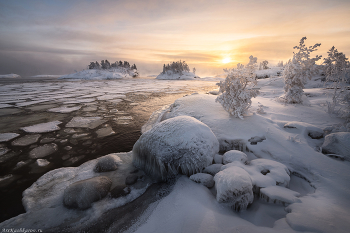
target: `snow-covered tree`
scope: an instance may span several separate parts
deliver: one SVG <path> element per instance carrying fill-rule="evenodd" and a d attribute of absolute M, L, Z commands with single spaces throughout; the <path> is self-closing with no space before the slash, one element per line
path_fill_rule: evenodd
<path fill-rule="evenodd" d="M 88 65 L 89 70 L 90 69 L 94 69 L 95 67 L 95 62 L 90 62 L 90 65 Z"/>
<path fill-rule="evenodd" d="M 346 83 L 350 82 L 350 76 L 348 68 L 349 68 L 349 62 L 347 57 L 342 52 L 338 52 L 338 51 L 334 46 L 327 52 L 329 57 L 324 58 L 324 69 L 326 77 L 326 82 L 332 82 L 332 88 L 334 89 L 332 97 L 332 102 L 327 102 L 328 108 L 328 113 L 336 113 L 336 106 L 342 101 L 345 105 L 342 109 L 338 109 L 342 112 L 339 113 L 349 120 L 350 120 L 350 97 L 349 93 L 346 93 Z"/>
<path fill-rule="evenodd" d="M 165 74 L 168 71 L 172 71 L 174 73 L 178 73 L 182 74 L 182 72 L 190 72 L 190 69 L 186 62 L 181 60 L 177 62 L 172 62 L 171 64 L 163 65 L 163 72 L 161 73 Z"/>
<path fill-rule="evenodd" d="M 283 67 L 284 66 L 283 61 L 279 61 L 277 65 L 277 67 Z"/>
<path fill-rule="evenodd" d="M 292 103 L 302 103 L 303 88 L 307 81 L 307 79 L 311 79 L 311 76 L 317 71 L 315 64 L 321 57 L 317 55 L 315 58 L 310 58 L 310 53 L 317 50 L 317 49 L 321 44 L 318 43 L 312 46 L 307 47 L 304 42 L 308 38 L 304 37 L 300 40 L 299 46 L 295 46 L 294 49 L 297 49 L 297 52 L 293 52 L 293 57 L 287 64 L 285 68 L 283 73 L 283 77 L 285 82 L 285 88 L 284 86 L 285 93 L 280 98 L 281 102 Z"/>
<path fill-rule="evenodd" d="M 196 70 L 195 66 L 193 69 L 193 74 L 195 74 Z"/>
<path fill-rule="evenodd" d="M 250 98 L 258 96 L 259 91 L 252 88 L 258 83 L 255 79 L 255 71 L 256 67 L 257 59 L 256 57 L 250 56 L 249 58 L 250 60 L 247 66 L 244 69 L 244 66 L 240 64 L 237 65 L 237 69 L 224 70 L 227 74 L 226 80 L 216 84 L 220 87 L 219 91 L 221 94 L 216 98 L 216 102 L 219 102 L 230 115 L 243 119 L 243 113 L 250 107 L 252 102 Z"/>
<path fill-rule="evenodd" d="M 261 62 L 262 66 L 262 69 L 268 69 L 270 68 L 266 65 L 268 65 L 268 61 L 266 60 L 265 60 Z"/>

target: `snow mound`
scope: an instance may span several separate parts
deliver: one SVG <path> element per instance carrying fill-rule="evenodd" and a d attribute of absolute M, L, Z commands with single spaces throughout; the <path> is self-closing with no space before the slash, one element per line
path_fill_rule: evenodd
<path fill-rule="evenodd" d="M 21 78 L 21 76 L 17 74 L 7 74 L 3 75 L 0 75 L 0 78 Z"/>
<path fill-rule="evenodd" d="M 164 74 L 162 73 L 157 76 L 156 79 L 167 80 L 190 80 L 199 79 L 200 77 L 195 75 L 195 74 L 191 72 L 187 72 L 183 71 L 182 73 L 176 73 L 170 70 L 169 70 L 164 73 Z"/>
<path fill-rule="evenodd" d="M 319 128 L 307 123 L 301 122 L 289 122 L 284 125 L 284 128 L 295 128 L 301 130 L 303 135 L 311 137 L 313 139 L 318 139 L 323 138 L 324 133 L 323 129 Z"/>
<path fill-rule="evenodd" d="M 253 186 L 252 181 L 249 174 L 243 169 L 238 167 L 230 167 L 216 174 L 214 178 L 215 184 L 216 190 L 217 188 L 217 193 L 216 198 L 219 203 L 226 203 L 232 208 L 237 211 L 243 210 L 247 208 L 248 204 L 252 203 L 254 198 L 253 191 L 252 192 Z"/>
<path fill-rule="evenodd" d="M 269 69 L 256 70 L 255 73 L 258 79 L 267 78 L 269 78 L 273 76 L 280 76 L 282 74 L 283 68 L 281 67 L 272 67 Z"/>
<path fill-rule="evenodd" d="M 111 154 L 113 155 L 108 155 L 98 159 L 98 161 L 94 169 L 95 172 L 104 172 L 113 171 L 117 169 L 119 164 L 122 162 L 120 158 L 116 155 L 115 155 Z"/>
<path fill-rule="evenodd" d="M 260 198 L 270 203 L 274 203 L 279 204 L 286 205 L 297 202 L 300 202 L 298 198 L 296 198 L 300 196 L 300 193 L 291 190 L 280 186 L 271 186 L 269 187 L 260 189 Z"/>
<path fill-rule="evenodd" d="M 207 188 L 211 188 L 213 187 L 215 183 L 212 175 L 204 173 L 197 173 L 192 175 L 188 178 L 197 183 L 199 183 L 207 187 Z"/>
<path fill-rule="evenodd" d="M 239 161 L 243 163 L 246 163 L 248 159 L 246 154 L 240 151 L 236 150 L 231 150 L 227 152 L 223 155 L 223 164 L 226 164 L 231 163 L 235 161 Z"/>
<path fill-rule="evenodd" d="M 209 164 L 211 164 L 213 157 L 219 150 L 219 143 L 212 131 L 208 126 L 192 117 L 184 116 L 180 116 L 161 122 L 148 131 L 144 133 L 134 145 L 133 150 L 133 162 L 135 166 L 143 170 L 156 180 L 165 180 L 180 173 L 190 175 L 199 172 Z"/>
<path fill-rule="evenodd" d="M 112 184 L 112 182 L 109 178 L 104 176 L 99 176 L 101 177 L 96 177 L 76 182 L 70 185 L 65 189 L 63 197 L 63 202 L 66 207 L 71 208 L 76 208 L 84 210 L 85 209 L 90 208 L 92 203 L 100 200 L 104 198 L 108 193 Z"/>
<path fill-rule="evenodd" d="M 324 142 L 322 146 L 322 152 L 326 154 L 334 154 L 341 155 L 345 157 L 345 159 L 350 161 L 350 133 L 348 132 L 338 132 L 336 133 L 332 133 L 326 136 Z"/>
<path fill-rule="evenodd" d="M 61 76 L 59 79 L 75 79 L 94 80 L 108 80 L 113 79 L 132 78 L 138 75 L 136 70 L 128 70 L 124 68 L 119 68 L 121 69 L 106 70 L 102 70 L 92 69 L 80 71 L 75 73 Z"/>
<path fill-rule="evenodd" d="M 60 128 L 58 125 L 62 123 L 61 121 L 51 121 L 53 122 L 42 123 L 31 126 L 21 128 L 21 130 L 22 130 L 28 133 L 43 133 L 55 131 L 60 130 Z"/>
<path fill-rule="evenodd" d="M 214 157 L 214 162 L 217 164 L 222 164 L 223 162 L 223 156 L 219 154 L 216 154 Z"/>
<path fill-rule="evenodd" d="M 224 165 L 220 164 L 214 164 L 210 165 L 203 170 L 204 173 L 207 173 L 213 175 L 213 176 L 219 172 L 220 172 L 221 168 Z"/>

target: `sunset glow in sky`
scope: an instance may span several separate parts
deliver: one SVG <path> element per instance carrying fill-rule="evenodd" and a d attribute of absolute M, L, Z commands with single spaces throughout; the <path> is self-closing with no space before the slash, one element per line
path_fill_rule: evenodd
<path fill-rule="evenodd" d="M 178 60 L 185 60 L 191 68 L 196 67 L 198 75 L 211 75 L 222 73 L 222 69 L 233 67 L 238 63 L 247 63 L 250 55 L 258 57 L 258 62 L 268 60 L 270 64 L 276 64 L 280 60 L 286 61 L 292 57 L 294 47 L 303 36 L 307 36 L 306 45 L 321 43 L 320 49 L 313 54 L 326 56 L 328 51 L 333 45 L 349 58 L 350 52 L 350 0 L 269 0 L 215 1 L 211 0 L 185 1 L 138 0 L 98 1 L 38 1 L 0 0 L 0 74 L 15 73 L 23 76 L 41 74 L 65 74 L 84 69 L 92 61 L 107 59 L 111 62 L 118 60 L 126 60 L 137 65 L 142 74 L 158 74 L 162 69 L 163 64 Z"/>

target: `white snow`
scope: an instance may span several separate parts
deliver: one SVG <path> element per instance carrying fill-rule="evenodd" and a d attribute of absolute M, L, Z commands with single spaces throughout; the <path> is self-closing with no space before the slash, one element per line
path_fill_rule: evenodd
<path fill-rule="evenodd" d="M 18 134 L 16 133 L 0 133 L 0 142 L 6 142 L 11 140 L 21 135 Z"/>
<path fill-rule="evenodd" d="M 260 198 L 265 199 L 267 202 L 274 203 L 284 204 L 285 205 L 297 202 L 300 202 L 298 198 L 301 195 L 299 193 L 291 190 L 284 187 L 278 186 L 271 186 L 269 187 L 260 189 Z"/>
<path fill-rule="evenodd" d="M 160 73 L 156 78 L 156 79 L 167 80 L 189 80 L 198 79 L 201 77 L 196 76 L 194 73 L 190 72 L 183 71 L 182 73 L 176 73 L 170 70 L 169 70 L 165 72 L 167 73 Z"/>
<path fill-rule="evenodd" d="M 22 76 L 15 74 L 3 74 L 5 75 L 0 75 L 0 78 L 19 78 Z"/>
<path fill-rule="evenodd" d="M 322 151 L 326 152 L 328 154 L 335 154 L 344 156 L 345 158 L 346 159 L 350 161 L 350 132 L 339 132 L 335 133 L 332 133 L 326 136 L 324 142 L 322 146 Z"/>
<path fill-rule="evenodd" d="M 209 188 L 213 187 L 215 183 L 213 179 L 213 176 L 209 174 L 203 173 L 197 173 L 190 176 L 189 179 L 197 183 L 199 183 Z"/>
<path fill-rule="evenodd" d="M 26 127 L 20 129 L 28 133 L 43 133 L 55 131 L 60 130 L 60 128 L 58 125 L 62 123 L 61 121 L 51 121 L 53 122 L 42 123 Z"/>

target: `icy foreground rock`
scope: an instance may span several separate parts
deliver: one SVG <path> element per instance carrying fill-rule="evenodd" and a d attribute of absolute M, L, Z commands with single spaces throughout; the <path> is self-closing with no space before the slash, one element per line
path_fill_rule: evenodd
<path fill-rule="evenodd" d="M 217 191 L 216 200 L 221 203 L 225 203 L 235 210 L 240 211 L 238 210 L 243 210 L 247 208 L 248 204 L 252 203 L 254 198 L 253 191 L 253 186 L 252 181 L 249 175 L 246 171 L 239 167 L 230 167 L 216 174 L 214 178 L 215 184 Z"/>
<path fill-rule="evenodd" d="M 66 207 L 71 208 L 76 208 L 84 210 L 85 209 L 90 208 L 92 203 L 102 199 L 106 196 L 110 189 L 112 182 L 109 178 L 104 176 L 99 176 L 101 177 L 96 177 L 76 182 L 67 187 L 64 192 L 63 198 L 63 202 Z"/>
<path fill-rule="evenodd" d="M 236 150 L 231 150 L 227 152 L 223 155 L 223 164 L 227 164 L 235 161 L 239 161 L 243 163 L 246 163 L 248 159 L 246 154 L 240 151 Z"/>
<path fill-rule="evenodd" d="M 134 145 L 133 150 L 133 164 L 143 170 L 156 180 L 165 180 L 180 173 L 190 175 L 199 172 L 213 161 L 213 157 L 219 150 L 219 144 L 217 139 L 209 127 L 192 117 L 184 116 L 181 116 L 163 121 L 156 125 L 150 130 L 143 134 Z"/>
<path fill-rule="evenodd" d="M 203 173 L 197 173 L 195 174 L 190 176 L 189 178 L 193 181 L 197 183 L 199 183 L 209 188 L 213 187 L 215 183 L 213 179 L 213 176 L 209 174 Z"/>
<path fill-rule="evenodd" d="M 350 160 L 350 133 L 348 132 L 337 132 L 339 133 L 334 133 L 330 134 L 325 137 L 325 140 L 322 146 L 322 152 L 324 153 L 331 154 L 335 154 L 345 156 L 345 159 Z"/>

